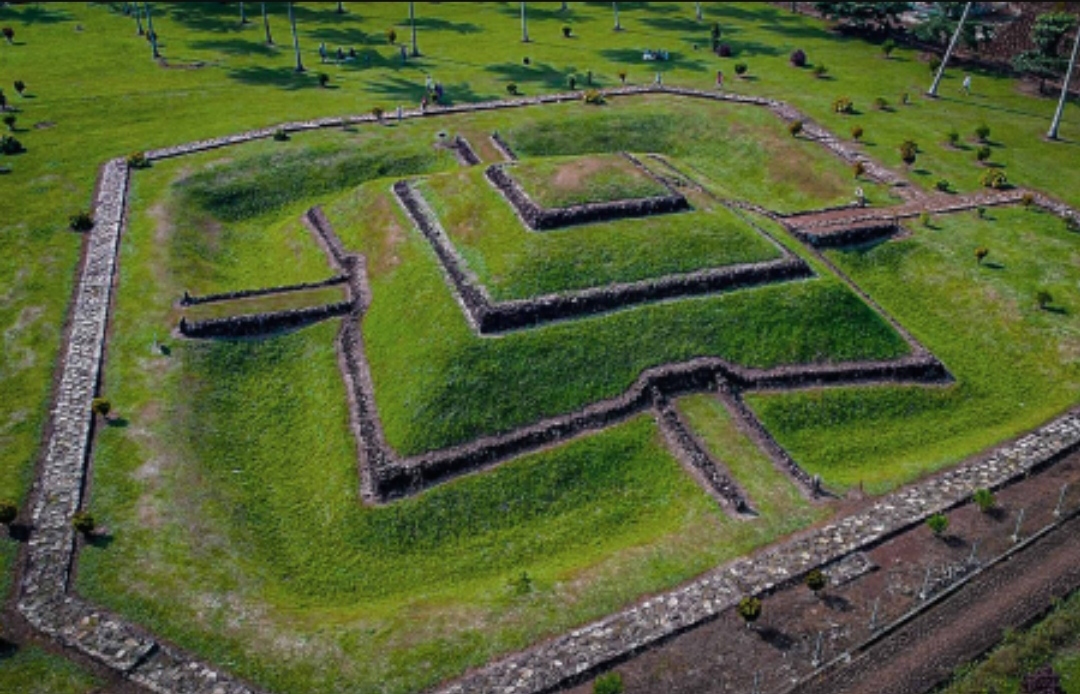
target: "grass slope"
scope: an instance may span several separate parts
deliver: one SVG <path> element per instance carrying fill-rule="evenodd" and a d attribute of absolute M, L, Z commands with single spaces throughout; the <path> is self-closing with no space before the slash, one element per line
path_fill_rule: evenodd
<path fill-rule="evenodd" d="M 390 443 L 405 455 L 469 440 L 479 435 L 498 432 L 571 410 L 624 391 L 646 367 L 708 355 L 719 355 L 738 363 L 764 367 L 788 363 L 894 357 L 904 353 L 907 347 L 891 328 L 840 283 L 827 278 L 773 285 L 715 296 L 654 304 L 493 338 L 479 338 L 471 331 L 449 291 L 430 246 L 386 197 L 387 183 L 366 185 L 328 209 L 329 218 L 342 236 L 366 254 L 372 267 L 373 302 L 362 324 L 380 415 Z"/>
<path fill-rule="evenodd" d="M 731 211 L 706 199 L 694 199 L 697 208 L 688 212 L 578 226 L 558 231 L 532 232 L 525 227 L 504 198 L 485 181 L 482 171 L 468 170 L 424 178 L 419 187 L 466 262 L 496 300 L 527 298 L 547 293 L 602 286 L 614 282 L 629 282 L 733 264 L 765 261 L 780 257 L 776 249 Z"/>
<path fill-rule="evenodd" d="M 74 664 L 59 657 L 32 646 L 19 648 L 9 647 L 5 643 L 5 649 L 0 654 L 0 691 L 24 694 L 93 694 L 101 683 L 96 678 L 81 670 Z"/>
<path fill-rule="evenodd" d="M 508 172 L 540 207 L 556 208 L 588 203 L 599 203 L 627 199 L 660 196 L 669 194 L 668 189 L 618 154 L 601 154 L 592 156 L 539 160 L 527 160 L 514 165 Z"/>
<path fill-rule="evenodd" d="M 1080 325 L 1076 317 L 1080 307 L 1074 290 L 1080 278 L 1080 245 L 1058 218 L 1035 210 L 995 209 L 984 220 L 971 213 L 938 217 L 934 229 L 916 228 L 913 237 L 863 250 L 830 252 L 830 257 L 942 359 L 958 381 L 949 388 L 891 387 L 823 390 L 797 394 L 753 395 L 748 400 L 779 441 L 811 472 L 821 474 L 827 483 L 842 487 L 864 482 L 870 491 L 882 491 L 954 462 L 1043 422 L 1080 400 Z M 1057 301 L 1048 311 L 1038 309 L 1035 293 L 1047 288 Z M 974 250 L 979 247 L 991 249 L 984 265 L 976 265 Z"/>

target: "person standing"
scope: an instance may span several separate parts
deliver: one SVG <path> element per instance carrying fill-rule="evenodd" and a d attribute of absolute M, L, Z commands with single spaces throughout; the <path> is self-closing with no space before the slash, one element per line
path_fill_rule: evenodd
<path fill-rule="evenodd" d="M 723 75 L 721 70 L 718 70 L 716 77 L 716 85 L 718 89 L 723 89 Z"/>
<path fill-rule="evenodd" d="M 962 85 L 962 90 L 966 95 L 970 95 L 971 91 L 971 87 L 972 79 L 970 75 L 965 75 Z"/>

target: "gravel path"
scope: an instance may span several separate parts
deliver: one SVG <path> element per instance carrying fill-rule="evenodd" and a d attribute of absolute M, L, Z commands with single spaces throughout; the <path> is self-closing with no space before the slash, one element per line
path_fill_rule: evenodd
<path fill-rule="evenodd" d="M 1073 518 L 1011 558 L 989 569 L 941 603 L 871 646 L 848 665 L 828 671 L 818 678 L 792 690 L 789 694 L 922 694 L 949 678 L 955 667 L 980 656 L 999 642 L 1004 629 L 1021 627 L 1049 605 L 1054 598 L 1063 597 L 1080 586 L 1080 518 Z"/>

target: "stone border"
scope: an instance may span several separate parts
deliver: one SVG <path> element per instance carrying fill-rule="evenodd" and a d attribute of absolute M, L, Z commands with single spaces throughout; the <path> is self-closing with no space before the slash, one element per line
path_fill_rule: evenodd
<path fill-rule="evenodd" d="M 190 295 L 185 291 L 184 295 L 176 304 L 181 307 L 193 306 L 207 303 L 228 301 L 255 297 L 267 295 L 289 293 L 322 288 L 346 283 L 348 279 L 345 275 L 337 274 L 322 281 L 255 289 L 251 289 L 197 296 Z"/>
<path fill-rule="evenodd" d="M 814 276 L 808 264 L 766 235 L 782 255 L 779 259 L 764 262 L 739 264 L 627 283 L 614 283 L 601 287 L 548 294 L 531 299 L 495 302 L 468 267 L 422 195 L 406 181 L 397 181 L 392 189 L 396 199 L 413 223 L 432 246 L 458 302 L 474 330 L 483 335 L 536 326 L 545 323 L 620 309 L 667 299 L 694 296 Z"/>
<path fill-rule="evenodd" d="M 497 131 L 490 134 L 490 139 L 495 148 L 496 148 L 506 161 L 511 162 L 518 161 L 519 157 L 512 149 L 510 145 L 502 137 Z"/>
<path fill-rule="evenodd" d="M 70 332 L 61 349 L 62 358 L 39 471 L 30 495 L 32 533 L 22 552 L 22 570 L 17 592 L 16 607 L 32 627 L 157 693 L 167 694 L 255 694 L 257 690 L 162 642 L 130 623 L 91 606 L 70 593 L 69 579 L 76 545 L 70 519 L 81 505 L 92 431 L 89 405 L 100 381 L 105 336 L 128 186 L 128 168 L 123 158 L 105 163 L 94 208 L 95 226 L 90 232 L 73 303 Z M 879 501 L 872 509 L 758 554 L 754 559 L 742 559 L 718 568 L 685 586 L 470 673 L 438 691 L 448 694 L 480 693 L 533 694 L 546 691 L 717 614 L 741 594 L 770 589 L 819 563 L 831 561 L 921 521 L 928 515 L 965 501 L 975 487 L 997 487 L 1050 463 L 1080 446 L 1080 416 L 1072 411 L 980 462 L 967 465 Z M 150 161 L 271 137 L 277 127 L 149 151 Z M 661 92 L 767 105 L 781 102 L 665 87 L 610 89 L 608 96 Z M 452 113 L 577 100 L 577 93 L 445 108 L 437 112 Z M 350 287 L 355 293 L 365 289 L 363 262 L 327 241 L 328 253 L 352 272 Z M 286 132 L 375 121 L 372 116 L 321 119 L 285 125 Z M 354 313 L 364 309 L 369 296 L 354 293 Z M 359 340 L 358 321 L 344 320 L 342 342 L 350 326 Z M 827 368 L 815 378 L 830 378 Z"/>
<path fill-rule="evenodd" d="M 280 331 L 301 328 L 334 317 L 348 314 L 352 309 L 352 301 L 342 301 L 331 304 L 273 312 L 267 312 L 196 321 L 188 321 L 182 316 L 178 326 L 179 333 L 185 337 L 196 338 L 236 338 L 258 336 Z"/>
<path fill-rule="evenodd" d="M 527 228 L 533 231 L 555 230 L 574 225 L 611 221 L 619 219 L 642 217 L 690 210 L 689 202 L 684 197 L 660 179 L 648 172 L 650 178 L 669 190 L 668 195 L 581 204 L 557 208 L 543 207 L 534 201 L 506 169 L 510 164 L 491 164 L 484 172 L 485 178 L 508 201 Z"/>

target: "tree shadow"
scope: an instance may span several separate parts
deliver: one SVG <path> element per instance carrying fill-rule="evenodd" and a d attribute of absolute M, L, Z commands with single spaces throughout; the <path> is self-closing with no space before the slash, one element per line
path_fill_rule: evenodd
<path fill-rule="evenodd" d="M 86 543 L 89 545 L 99 549 L 107 549 L 114 541 L 114 536 L 110 533 L 106 531 L 95 531 L 95 532 L 86 537 Z"/>
<path fill-rule="evenodd" d="M 239 83 L 251 86 L 272 86 L 288 91 L 295 91 L 316 87 L 317 83 L 304 73 L 298 73 L 291 67 L 279 67 L 247 66 L 228 70 L 227 76 Z"/>
<path fill-rule="evenodd" d="M 240 38 L 231 39 L 216 39 L 195 41 L 189 44 L 190 49 L 215 51 L 231 55 L 257 55 L 265 57 L 275 56 L 281 54 L 281 49 L 266 45 L 265 43 L 252 41 Z"/>
<path fill-rule="evenodd" d="M 311 38 L 320 42 L 325 42 L 337 46 L 352 46 L 356 45 L 379 46 L 388 46 L 389 44 L 385 36 L 381 36 L 374 34 L 369 34 L 358 28 L 320 27 L 308 33 Z"/>
<path fill-rule="evenodd" d="M 15 522 L 8 525 L 8 537 L 17 542 L 24 543 L 28 541 L 30 537 L 31 526 L 27 525 L 27 524 Z"/>
<path fill-rule="evenodd" d="M 106 421 L 107 425 L 111 428 L 127 428 L 131 422 L 127 418 L 114 416 L 107 419 Z"/>
<path fill-rule="evenodd" d="M 1043 305 L 1042 310 L 1057 315 L 1069 315 L 1069 311 L 1065 307 L 1053 304 L 1048 304 L 1044 306 Z"/>
<path fill-rule="evenodd" d="M 946 534 L 948 535 L 943 535 L 941 539 L 945 545 L 952 549 L 961 549 L 969 546 L 967 542 L 962 538 L 953 534 Z"/>
<path fill-rule="evenodd" d="M 677 67 L 692 70 L 702 71 L 707 69 L 711 70 L 712 66 L 697 58 L 692 58 L 679 51 L 669 51 L 669 60 L 647 61 L 643 60 L 644 49 L 604 49 L 599 52 L 604 59 L 621 64 L 627 64 L 646 68 L 650 71 L 657 72 L 666 72 Z"/>
<path fill-rule="evenodd" d="M 704 35 L 697 40 L 708 40 L 711 24 L 703 20 L 699 22 L 692 18 L 682 17 L 677 18 L 669 17 L 647 17 L 640 19 L 641 23 L 650 27 L 663 31 L 674 31 L 697 32 Z"/>
<path fill-rule="evenodd" d="M 1004 265 L 998 262 L 992 261 L 984 261 L 982 264 L 983 267 L 993 270 L 1001 270 L 1006 269 Z"/>
<path fill-rule="evenodd" d="M 469 22 L 455 22 L 439 18 L 423 17 L 416 17 L 415 22 L 419 33 L 421 31 L 450 31 L 458 34 L 467 35 L 479 33 L 482 31 L 482 27 L 476 24 Z M 530 17 L 534 10 L 529 10 Z M 407 19 L 404 26 L 408 26 Z"/>
<path fill-rule="evenodd" d="M 851 602 L 841 596 L 832 594 L 822 594 L 820 598 L 823 604 L 830 610 L 842 612 L 849 612 L 852 608 Z"/>
<path fill-rule="evenodd" d="M 395 76 L 365 85 L 365 90 L 382 97 L 391 102 L 413 105 L 417 104 L 426 94 L 426 88 L 423 83 Z M 497 97 L 494 95 L 477 93 L 467 81 L 449 84 L 444 84 L 444 105 L 452 105 L 456 103 L 466 103 L 490 100 Z M 436 106 L 431 112 L 437 112 Z"/>
<path fill-rule="evenodd" d="M 756 630 L 761 639 L 777 650 L 785 652 L 791 650 L 796 643 L 794 638 L 774 627 L 766 626 Z"/>
<path fill-rule="evenodd" d="M 189 29 L 197 31 L 227 33 L 243 31 L 252 25 L 241 25 L 239 19 L 239 12 L 233 3 L 209 2 L 186 2 L 171 4 L 164 12 L 169 19 L 183 25 Z M 249 18 L 253 20 L 257 18 L 261 23 L 261 13 L 253 13 Z M 276 14 L 270 11 L 277 3 L 269 3 L 268 14 Z"/>
<path fill-rule="evenodd" d="M 526 17 L 529 22 L 535 21 L 566 20 L 572 16 L 572 8 L 567 12 L 562 12 L 560 8 L 555 8 L 539 7 L 534 4 L 527 7 Z M 497 11 L 507 17 L 520 18 L 520 8 L 517 3 L 501 3 Z M 621 5 L 619 10 L 622 11 Z"/>
<path fill-rule="evenodd" d="M 19 645 L 1 638 L 0 639 L 0 661 L 9 659 L 15 656 L 19 649 Z"/>
<path fill-rule="evenodd" d="M 59 3 L 33 3 L 20 8 L 9 5 L 0 10 L 0 15 L 6 22 L 10 19 L 16 19 L 26 26 L 37 24 L 47 25 L 65 22 L 73 20 L 73 16 Z"/>
<path fill-rule="evenodd" d="M 487 66 L 485 70 L 507 80 L 517 83 L 539 85 L 548 88 L 566 88 L 568 76 L 575 75 L 580 71 L 575 66 L 556 67 L 549 64 L 533 63 L 527 66 L 510 63 Z"/>

